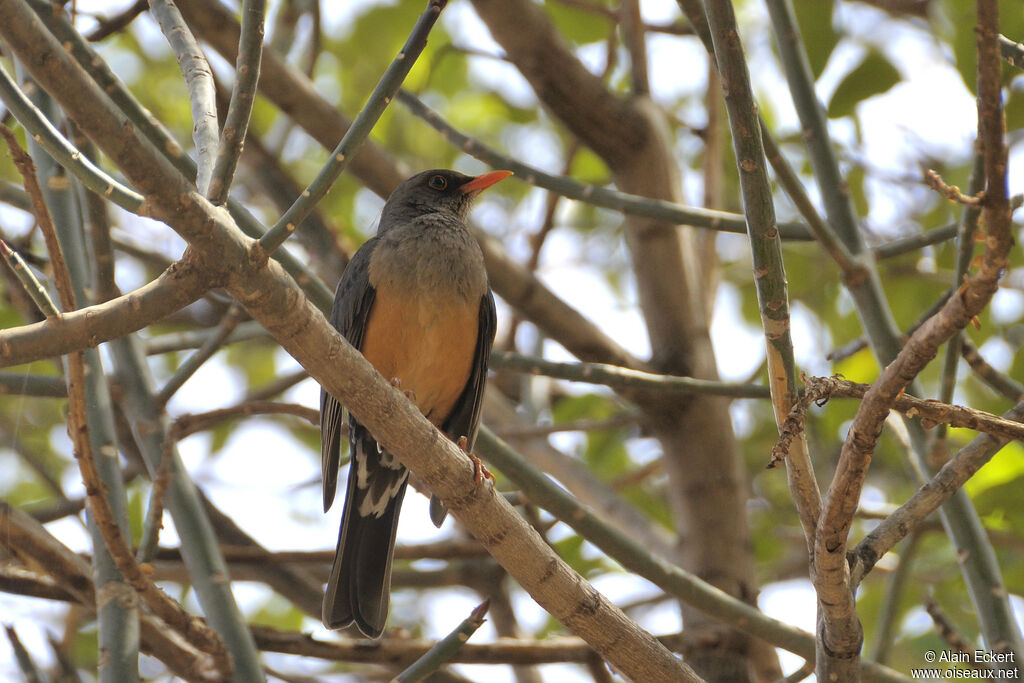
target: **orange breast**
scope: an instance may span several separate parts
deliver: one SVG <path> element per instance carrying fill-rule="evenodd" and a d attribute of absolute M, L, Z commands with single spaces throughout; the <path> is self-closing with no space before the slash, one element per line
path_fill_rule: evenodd
<path fill-rule="evenodd" d="M 401 390 L 413 392 L 412 400 L 428 419 L 437 426 L 444 422 L 464 388 L 470 375 L 479 327 L 479 302 L 469 306 L 465 301 L 449 302 L 436 297 L 419 300 L 401 296 L 388 287 L 378 287 L 360 351 L 385 378 L 401 380 Z"/>

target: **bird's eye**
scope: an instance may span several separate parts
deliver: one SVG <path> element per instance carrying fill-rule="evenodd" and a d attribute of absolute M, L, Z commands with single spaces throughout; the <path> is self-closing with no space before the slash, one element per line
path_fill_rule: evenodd
<path fill-rule="evenodd" d="M 447 181 L 445 177 L 441 175 L 435 175 L 430 178 L 428 182 L 428 186 L 433 189 L 439 191 L 444 191 L 447 187 Z"/>

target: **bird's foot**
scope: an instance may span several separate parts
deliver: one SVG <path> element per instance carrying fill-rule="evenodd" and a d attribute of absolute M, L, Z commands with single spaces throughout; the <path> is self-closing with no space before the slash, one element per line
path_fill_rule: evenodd
<path fill-rule="evenodd" d="M 401 391 L 406 397 L 406 398 L 415 403 L 416 399 L 416 393 L 412 390 L 402 390 L 402 383 L 399 377 L 391 377 L 390 383 L 393 387 Z"/>
<path fill-rule="evenodd" d="M 494 476 L 489 471 L 479 457 L 468 450 L 468 440 L 466 436 L 461 436 L 456 443 L 460 449 L 468 455 L 472 462 L 474 467 L 474 482 L 478 484 L 486 479 L 494 482 Z"/>

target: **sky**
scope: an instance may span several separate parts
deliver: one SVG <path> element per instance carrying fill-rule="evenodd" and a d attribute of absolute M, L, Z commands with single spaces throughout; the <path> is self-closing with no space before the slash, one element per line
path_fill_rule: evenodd
<path fill-rule="evenodd" d="M 325 516 L 321 512 L 318 462 L 299 449 L 283 429 L 262 425 L 238 429 L 219 456 L 209 458 L 210 438 L 200 433 L 181 442 L 181 454 L 193 477 L 223 509 L 233 513 L 244 528 L 271 548 L 309 550 L 334 547 L 341 505 Z M 966 159 L 975 128 L 975 104 L 946 56 L 925 32 L 906 28 L 879 34 L 875 11 L 855 3 L 839 3 L 840 20 L 857 36 L 891 56 L 907 79 L 885 94 L 864 103 L 858 111 L 866 136 L 862 154 L 885 171 L 898 174 L 925 144 L 935 156 Z M 599 271 L 580 261 L 580 244 L 570 231 L 556 231 L 546 246 L 539 275 L 634 354 L 645 358 L 650 350 L 631 288 L 624 297 L 610 288 Z M 653 34 L 649 39 L 650 72 L 654 99 L 673 100 L 704 88 L 704 53 L 693 40 Z M 720 358 L 729 358 L 719 369 L 724 379 L 745 379 L 761 362 L 762 332 L 741 320 L 738 290 L 722 286 L 710 332 Z M 771 53 L 771 32 L 761 2 L 743 5 L 754 30 L 743 36 L 751 63 L 759 64 L 755 87 L 782 131 L 796 129 L 797 123 Z M 171 413 L 198 412 L 227 405 L 240 384 L 223 362 L 208 362 L 170 402 Z M 814 596 L 806 580 L 764 585 L 758 605 L 768 614 L 812 632 L 814 627 Z M 0 620 L 17 624 L 21 638 L 34 652 L 47 652 L 40 617 L 57 620 L 64 607 L 0 594 Z M 793 323 L 798 365 L 812 373 L 829 372 L 821 351 L 830 344 L 821 340 L 813 317 L 795 305 Z M 456 43 L 498 53 L 467 1 L 452 1 L 441 19 Z M 487 68 L 472 71 L 481 85 L 529 107 L 536 99 L 513 67 L 487 60 Z M 412 494 L 405 503 L 398 542 L 421 542 L 453 533 L 450 524 L 438 531 L 427 521 L 425 497 Z M 882 232 L 899 227 L 902 196 L 889 196 L 892 187 L 877 183 L 871 189 L 877 200 L 865 222 Z M 634 577 L 612 575 L 595 581 L 598 588 L 616 602 L 630 602 L 656 593 L 656 588 Z M 446 595 L 444 609 L 424 609 L 427 635 L 443 635 L 452 624 L 437 617 L 467 614 L 478 601 L 473 594 Z M 837 50 L 817 87 L 824 101 L 859 58 L 861 47 L 844 43 Z M 528 132 L 506 141 L 510 154 L 557 172 L 561 157 L 535 153 L 544 147 Z M 640 623 L 656 634 L 679 629 L 678 611 L 668 604 L 643 613 Z M 678 8 L 672 0 L 641 0 L 645 20 L 662 24 L 679 18 Z M 357 0 L 347 3 L 324 3 L 325 8 L 344 7 L 344 12 L 325 16 L 325 32 L 341 31 L 348 17 L 379 0 Z M 88 549 L 88 539 L 80 524 L 66 519 L 48 527 L 74 549 Z M 535 225 L 543 206 L 536 191 L 516 211 L 513 220 L 525 230 Z M 284 399 L 316 407 L 319 387 L 311 379 L 289 391 Z M 382 202 L 367 192 L 359 200 L 361 223 L 370 229 Z M 527 626 L 541 622 L 545 615 L 526 597 L 516 599 L 517 613 Z M 253 585 L 240 585 L 237 594 L 244 611 L 264 601 L 266 591 Z M 1024 296 L 1010 292 L 997 301 L 994 309 L 1014 318 L 1024 306 Z M 499 215 L 484 197 L 473 218 L 488 231 Z M 183 244 L 167 230 L 149 225 L 154 240 L 180 252 Z M 502 681 L 491 667 L 464 667 L 465 674 L 475 680 Z M 0 679 L 12 677 L 16 670 L 5 646 L 0 645 Z M 747 249 L 741 237 L 722 236 L 720 245 L 724 252 Z M 1019 156 L 1019 149 L 1011 160 L 1011 190 L 1020 191 Z M 690 176 L 684 189 L 691 202 L 699 200 L 700 179 Z M 989 349 L 997 366 L 1012 361 L 1011 349 Z M 124 6 L 99 0 L 78 0 L 80 9 Z M 297 367 L 282 351 L 276 359 L 281 374 Z M 852 139 L 853 127 L 837 122 L 832 132 L 841 138 Z M 575 675 L 548 667 L 547 680 L 573 680 Z M 63 483 L 70 494 L 81 493 L 81 485 L 71 472 Z M 782 653 L 786 674 L 799 667 L 801 659 Z M 318 637 L 329 637 L 323 627 L 310 618 L 304 626 Z M 570 451 L 579 446 L 576 437 L 565 435 L 556 444 Z M 739 402 L 733 412 L 739 434 L 743 433 L 743 410 Z M 678 155 L 693 151 L 694 140 L 679 139 Z M 569 357 L 551 343 L 545 348 L 556 361 Z M 598 69 L 604 56 L 596 51 L 583 56 Z M 175 541 L 172 523 L 161 536 L 164 545 Z M 508 244 L 514 255 L 525 250 L 525 240 Z M 466 159 L 464 171 L 482 171 L 480 164 Z M 495 636 L 487 625 L 476 638 L 487 640 Z M 393 607 L 400 610 L 407 597 L 398 594 Z M 571 220 L 572 203 L 567 201 L 563 220 Z M 70 452 L 66 434 L 53 435 Z M 138 286 L 126 271 L 124 287 Z M 272 661 L 289 671 L 292 663 Z M 701 65 L 680 70 L 679 64 Z"/>

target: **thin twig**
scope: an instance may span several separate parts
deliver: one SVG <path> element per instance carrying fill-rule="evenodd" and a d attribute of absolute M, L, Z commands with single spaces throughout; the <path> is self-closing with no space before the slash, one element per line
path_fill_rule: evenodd
<path fill-rule="evenodd" d="M 962 213 L 956 241 L 957 254 L 953 283 L 962 282 L 967 275 L 974 250 L 974 239 L 980 216 L 980 205 L 966 206 Z M 962 333 L 952 337 L 946 344 L 941 372 L 938 399 L 945 403 L 951 403 L 954 395 L 963 339 L 966 336 Z M 969 182 L 968 193 L 974 197 L 980 196 L 985 185 L 984 170 L 984 160 L 980 150 L 976 148 Z M 948 449 L 946 428 L 943 424 L 936 433 L 932 448 L 933 452 L 944 451 Z"/>
<path fill-rule="evenodd" d="M 260 70 L 264 28 L 265 0 L 245 0 L 242 7 L 241 29 L 235 79 L 222 131 L 216 159 L 207 195 L 211 202 L 217 205 L 223 204 L 226 200 L 245 139 L 255 98 Z"/>
<path fill-rule="evenodd" d="M 877 622 L 875 636 L 872 649 L 871 659 L 881 664 L 886 664 L 891 646 L 895 640 L 894 630 L 898 625 L 900 617 L 900 604 L 904 597 L 904 591 L 910 578 L 913 562 L 921 535 L 917 531 L 908 538 L 901 551 L 897 567 L 887 579 L 880 615 Z"/>
<path fill-rule="evenodd" d="M 0 395 L 13 395 L 58 398 L 66 398 L 67 394 L 66 384 L 62 377 L 37 374 L 0 372 Z"/>
<path fill-rule="evenodd" d="M 970 207 L 976 207 L 980 206 L 983 200 L 983 195 L 964 195 L 957 186 L 948 185 L 934 169 L 927 169 L 924 174 L 924 178 L 927 185 L 944 197 L 952 202 L 961 204 Z"/>
<path fill-rule="evenodd" d="M 181 364 L 160 390 L 154 395 L 154 399 L 161 405 L 166 405 L 169 400 L 200 367 L 220 348 L 242 320 L 245 315 L 244 309 L 235 302 L 229 308 L 217 329 L 215 334 L 207 339 L 200 348 Z"/>
<path fill-rule="evenodd" d="M 293 386 L 309 378 L 308 372 L 301 368 L 292 372 L 285 374 L 280 374 L 275 380 L 264 386 L 255 388 L 251 388 L 244 398 L 242 402 L 263 401 L 268 400 L 282 393 Z"/>
<path fill-rule="evenodd" d="M 492 369 L 508 370 L 619 388 L 628 388 L 671 392 L 718 395 L 734 398 L 768 398 L 770 393 L 767 387 L 747 384 L 738 384 L 687 377 L 652 373 L 606 364 L 581 362 L 577 363 L 555 362 L 510 352 L 492 351 L 489 364 Z"/>
<path fill-rule="evenodd" d="M 77 149 L 52 125 L 41 111 L 29 100 L 4 68 L 0 65 L 0 98 L 35 141 L 66 169 L 72 173 L 88 188 L 97 194 L 109 199 L 122 208 L 133 213 L 143 212 L 143 199 L 141 195 L 113 178 L 95 165 Z"/>
<path fill-rule="evenodd" d="M 417 658 L 432 647 L 436 641 L 422 638 L 384 638 L 369 648 L 365 641 L 352 638 L 327 640 L 317 638 L 305 633 L 284 631 L 265 626 L 253 626 L 253 632 L 261 650 L 350 663 L 373 663 L 407 661 Z M 594 655 L 593 651 L 584 640 L 573 636 L 552 636 L 543 640 L 503 638 L 499 641 L 481 644 L 467 643 L 451 661 L 461 663 L 535 665 L 553 663 L 585 663 Z M 665 646 L 676 651 L 683 649 L 688 641 L 685 635 L 673 634 L 658 637 Z"/>
<path fill-rule="evenodd" d="M 982 381 L 992 389 L 1010 400 L 1017 401 L 1024 399 L 1024 384 L 1000 372 L 988 363 L 981 354 L 979 349 L 972 344 L 966 335 L 962 335 L 961 354 L 972 370 Z"/>
<path fill-rule="evenodd" d="M 707 21 L 712 33 L 714 53 L 730 123 L 736 164 L 739 176 L 753 265 L 753 275 L 765 341 L 771 397 L 776 423 L 781 431 L 790 408 L 797 402 L 796 369 L 790 325 L 789 296 L 772 194 L 765 161 L 761 124 L 732 4 L 723 2 L 706 4 Z M 798 446 L 787 457 L 787 478 L 808 547 L 812 548 L 822 504 L 821 496 L 803 432 L 795 432 L 792 437 Z M 853 266 L 848 263 L 847 277 L 854 278 Z"/>
<path fill-rule="evenodd" d="M 465 619 L 450 633 L 438 642 L 412 664 L 395 677 L 395 681 L 406 683 L 420 680 L 436 670 L 453 658 L 485 621 L 484 617 L 488 610 L 490 601 L 486 600 L 473 609 L 470 615 Z"/>
<path fill-rule="evenodd" d="M 145 342 L 145 355 L 150 356 L 200 348 L 212 338 L 218 334 L 218 328 L 210 329 L 206 328 L 179 332 L 172 332 L 152 337 Z M 227 345 L 255 339 L 270 339 L 269 333 L 257 321 L 246 321 L 239 324 L 223 343 Z"/>
<path fill-rule="evenodd" d="M 208 429 L 224 421 L 254 415 L 270 415 L 274 414 L 293 415 L 303 419 L 315 426 L 319 424 L 319 410 L 299 405 L 265 401 L 250 401 L 235 406 L 192 415 L 188 414 L 179 416 L 171 426 L 170 432 L 174 439 L 179 440 L 197 432 Z"/>
<path fill-rule="evenodd" d="M 38 182 L 35 165 L 31 158 L 19 145 L 12 131 L 4 125 L 0 125 L 0 134 L 4 137 L 15 165 L 22 177 L 25 188 L 32 202 L 33 211 L 42 230 L 54 275 L 56 287 L 64 310 L 68 311 L 76 309 L 75 296 L 64 255 L 52 224 L 49 211 L 44 200 L 42 189 Z M 56 314 L 40 309 L 49 317 Z M 49 309 L 55 308 L 50 301 Z M 0 72 L 6 75 L 0 66 Z"/>
<path fill-rule="evenodd" d="M 931 618 L 938 634 L 951 650 L 964 656 L 963 660 L 970 668 L 980 671 L 989 671 L 989 668 L 976 662 L 976 649 L 956 626 L 952 620 L 935 599 L 933 595 L 929 594 L 924 597 L 924 609 Z"/>
<path fill-rule="evenodd" d="M 58 315 L 56 307 L 45 288 L 40 282 L 24 260 L 18 253 L 10 249 L 4 240 L 0 240 L 0 254 L 11 269 L 40 312 L 47 318 Z"/>
<path fill-rule="evenodd" d="M 4 624 L 7 637 L 15 656 L 16 660 L 26 683 L 43 683 L 47 679 L 21 641 L 14 627 L 8 624 Z"/>
<path fill-rule="evenodd" d="M 234 564 L 249 564 L 328 565 L 334 557 L 334 550 L 308 551 L 270 551 L 258 546 L 236 545 L 222 545 L 220 547 L 222 555 L 227 562 Z M 411 561 L 425 559 L 439 560 L 478 559 L 487 556 L 486 550 L 478 543 L 472 540 L 462 541 L 447 540 L 438 542 L 413 544 L 398 543 L 395 547 L 394 556 L 395 560 L 406 560 Z M 153 560 L 161 562 L 183 562 L 180 548 L 157 548 Z"/>
<path fill-rule="evenodd" d="M 876 260 L 881 260 L 897 256 L 950 240 L 956 236 L 959 226 L 956 222 L 944 226 L 904 237 L 898 238 L 872 248 L 871 250 Z"/>
<path fill-rule="evenodd" d="M 957 492 L 969 478 L 994 456 L 1009 440 L 980 433 L 943 465 L 935 475 L 892 513 L 870 531 L 849 554 L 854 559 L 851 571 L 851 582 L 856 586 L 884 554 Z M 1003 419 L 1024 422 L 1024 399 L 1003 415 Z"/>
<path fill-rule="evenodd" d="M 650 86 L 647 61 L 646 37 L 640 11 L 639 0 L 627 0 L 620 3 L 619 14 L 622 39 L 630 57 L 629 64 L 633 95 L 647 96 L 650 92 Z"/>
<path fill-rule="evenodd" d="M 85 38 L 91 42 L 98 42 L 125 28 L 149 7 L 148 0 L 137 0 L 134 3 L 109 19 L 101 17 L 97 19 L 97 26 Z"/>
<path fill-rule="evenodd" d="M 159 534 L 162 527 L 165 497 L 171 481 L 169 466 L 173 459 L 173 443 L 172 439 L 167 439 L 164 456 L 153 479 L 142 535 L 136 554 L 137 562 L 141 564 L 152 562 L 159 543 Z"/>
<path fill-rule="evenodd" d="M 620 14 L 614 10 L 599 4 L 580 0 L 557 0 L 560 4 L 578 9 L 582 11 L 602 16 L 608 19 L 614 24 L 620 23 Z M 669 24 L 654 24 L 640 21 L 639 25 L 644 32 L 661 33 L 672 35 L 693 35 L 693 28 L 684 22 Z"/>
<path fill-rule="evenodd" d="M 892 404 L 891 408 L 911 418 L 920 418 L 926 429 L 941 423 L 954 427 L 970 429 L 989 434 L 995 437 L 1010 440 L 1019 439 L 1024 440 L 1024 425 L 1014 420 L 996 416 L 986 412 L 966 407 L 948 404 L 932 399 L 922 399 L 903 393 Z M 804 377 L 805 393 L 800 402 L 805 410 L 811 401 L 821 405 L 832 397 L 863 399 L 871 389 L 871 385 L 853 382 L 837 377 Z M 796 428 L 801 418 L 790 414 Z"/>
<path fill-rule="evenodd" d="M 193 121 L 193 139 L 196 151 L 198 169 L 196 179 L 196 186 L 202 194 L 208 196 L 215 163 L 219 155 L 220 141 L 217 128 L 216 96 L 212 70 L 201 48 L 172 0 L 150 0 L 150 7 L 179 64 L 189 92 Z"/>
<path fill-rule="evenodd" d="M 637 196 L 594 185 L 581 183 L 566 177 L 552 175 L 505 155 L 458 131 L 411 93 L 401 89 L 397 97 L 411 112 L 434 128 L 451 144 L 460 150 L 494 167 L 513 171 L 518 179 L 566 197 L 604 208 L 653 219 L 674 225 L 688 225 L 726 232 L 746 234 L 745 218 L 739 214 L 681 205 L 666 201 Z M 811 238 L 805 225 L 798 223 L 780 223 L 778 227 L 782 238 L 789 240 L 806 240 Z"/>
<path fill-rule="evenodd" d="M 784 157 L 774 139 L 770 134 L 763 119 L 759 119 L 762 129 L 762 140 L 766 157 L 775 172 L 776 178 L 799 212 L 803 217 L 815 238 L 836 264 L 843 275 L 844 281 L 855 280 L 865 277 L 865 268 L 852 255 L 846 246 L 825 222 L 809 197 L 800 179 Z"/>
<path fill-rule="evenodd" d="M 534 425 L 515 428 L 494 429 L 495 434 L 504 440 L 513 440 L 530 439 L 547 436 L 554 434 L 575 431 L 594 431 L 616 429 L 626 426 L 636 425 L 643 417 L 630 413 L 624 413 L 607 419 L 581 420 L 563 423 Z"/>
<path fill-rule="evenodd" d="M 917 331 L 921 326 L 941 309 L 955 292 L 955 288 L 949 288 L 943 292 L 935 302 L 927 309 L 921 313 L 903 336 L 908 337 Z M 869 347 L 869 340 L 865 337 L 860 337 L 849 342 L 827 354 L 825 359 L 834 362 L 843 360 Z"/>
<path fill-rule="evenodd" d="M 815 665 L 813 661 L 808 660 L 798 669 L 791 674 L 780 681 L 780 683 L 799 683 L 805 680 L 814 673 Z"/>
<path fill-rule="evenodd" d="M 406 42 L 380 80 L 368 100 L 330 156 L 329 160 L 308 187 L 270 230 L 258 241 L 265 254 L 272 254 L 287 239 L 297 226 L 324 196 L 349 163 L 393 98 L 426 45 L 428 35 L 447 4 L 447 0 L 429 0 L 426 8 L 413 28 Z"/>

